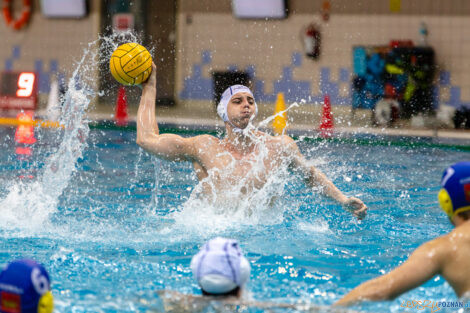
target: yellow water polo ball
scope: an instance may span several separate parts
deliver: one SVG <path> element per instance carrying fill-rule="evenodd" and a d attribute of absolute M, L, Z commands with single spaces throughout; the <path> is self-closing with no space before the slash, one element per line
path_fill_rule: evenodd
<path fill-rule="evenodd" d="M 120 46 L 112 53 L 110 60 L 110 70 L 113 77 L 120 83 L 124 85 L 137 85 L 146 81 L 150 75 L 152 70 L 152 58 L 148 50 L 138 43 L 126 43 Z"/>

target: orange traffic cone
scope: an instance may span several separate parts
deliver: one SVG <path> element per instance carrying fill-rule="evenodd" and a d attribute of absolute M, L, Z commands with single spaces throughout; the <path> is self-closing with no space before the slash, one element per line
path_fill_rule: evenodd
<path fill-rule="evenodd" d="M 287 125 L 287 112 L 284 112 L 280 114 L 279 113 L 286 110 L 286 108 L 284 99 L 284 95 L 282 92 L 278 93 L 276 102 L 275 107 L 275 115 L 276 115 L 273 122 L 273 130 L 277 135 L 281 135 L 286 127 Z"/>
<path fill-rule="evenodd" d="M 22 112 L 17 115 L 17 119 L 20 124 L 17 128 L 15 134 L 15 140 L 17 143 L 26 144 L 33 144 L 36 142 L 36 138 L 34 136 L 34 127 L 32 126 L 33 118 L 33 113 L 28 111 L 29 112 Z M 26 124 L 21 124 L 21 123 L 25 123 Z"/>
<path fill-rule="evenodd" d="M 126 126 L 128 122 L 127 103 L 127 98 L 124 86 L 120 86 L 119 88 L 116 106 L 115 113 L 115 121 L 116 125 L 121 126 Z"/>
<path fill-rule="evenodd" d="M 327 138 L 331 137 L 333 130 L 333 119 L 332 115 L 331 108 L 330 100 L 328 95 L 324 96 L 324 101 L 322 115 L 322 120 L 319 128 L 321 137 L 326 138 Z"/>

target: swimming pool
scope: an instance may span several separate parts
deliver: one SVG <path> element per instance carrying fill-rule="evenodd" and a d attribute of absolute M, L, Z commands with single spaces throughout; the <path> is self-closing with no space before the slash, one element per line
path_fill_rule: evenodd
<path fill-rule="evenodd" d="M 92 129 L 79 151 L 66 159 L 67 153 L 56 153 L 64 137 L 56 136 L 51 131 L 39 130 L 39 140 L 33 147 L 31 155 L 16 154 L 13 142 L 14 129 L 0 128 L 1 147 L 0 212 L 4 218 L 0 223 L 0 263 L 4 264 L 16 258 L 31 257 L 44 264 L 51 276 L 56 312 L 120 312 L 160 310 L 162 305 L 155 292 L 160 289 L 170 289 L 185 293 L 200 293 L 189 269 L 190 258 L 205 241 L 216 236 L 232 237 L 238 239 L 252 265 L 251 279 L 246 289 L 255 300 L 292 303 L 305 302 L 316 306 L 329 305 L 359 283 L 388 271 L 407 258 L 410 252 L 421 243 L 451 230 L 451 226 L 437 204 L 438 183 L 443 170 L 451 163 L 470 159 L 470 152 L 423 146 L 366 145 L 333 141 L 298 141 L 302 152 L 342 190 L 348 195 L 360 197 L 370 208 L 368 217 L 360 223 L 333 202 L 309 191 L 301 181 L 292 175 L 274 183 L 266 192 L 281 195 L 273 208 L 265 207 L 257 202 L 245 203 L 241 210 L 252 210 L 252 215 L 241 212 L 221 212 L 213 208 L 205 208 L 189 197 L 197 182 L 190 163 L 172 163 L 154 159 L 135 145 L 135 131 Z M 450 285 L 438 277 L 393 301 L 368 304 L 352 308 L 370 312 L 403 312 L 402 302 L 408 300 L 457 301 Z M 53 164 L 59 164 L 59 170 L 53 173 L 48 169 Z"/>

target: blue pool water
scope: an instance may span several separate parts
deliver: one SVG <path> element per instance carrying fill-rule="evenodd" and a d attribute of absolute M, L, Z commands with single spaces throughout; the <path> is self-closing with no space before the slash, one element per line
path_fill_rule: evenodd
<path fill-rule="evenodd" d="M 256 300 L 289 303 L 302 302 L 318 306 L 329 305 L 361 282 L 387 272 L 405 260 L 412 250 L 425 241 L 451 231 L 451 226 L 437 204 L 438 183 L 444 169 L 453 162 L 470 159 L 469 152 L 429 147 L 377 146 L 335 142 L 298 142 L 302 152 L 346 194 L 363 199 L 370 209 L 366 220 L 359 222 L 333 202 L 308 189 L 298 177 L 291 175 L 272 185 L 270 192 L 281 196 L 272 209 L 262 206 L 254 200 L 240 210 L 253 210 L 251 215 L 244 212 L 223 212 L 203 207 L 189 196 L 198 183 L 189 163 L 173 163 L 154 159 L 135 145 L 135 131 L 104 130 L 92 129 L 85 140 L 70 143 L 66 150 L 83 145 L 68 158 L 68 152 L 58 152 L 65 137 L 58 131 L 39 130 L 39 142 L 34 145 L 30 157 L 15 153 L 14 129 L 0 128 L 0 196 L 0 264 L 22 257 L 33 258 L 44 264 L 51 276 L 56 312 L 103 312 L 160 311 L 162 307 L 155 291 L 168 288 L 184 293 L 200 293 L 189 269 L 190 258 L 205 241 L 216 236 L 232 237 L 238 239 L 252 266 L 251 279 L 247 286 L 248 295 Z M 449 285 L 439 276 L 393 301 L 365 304 L 352 309 L 370 312 L 403 312 L 402 302 L 409 300 L 453 301 L 457 299 Z M 51 172 L 50 166 L 60 168 Z"/>

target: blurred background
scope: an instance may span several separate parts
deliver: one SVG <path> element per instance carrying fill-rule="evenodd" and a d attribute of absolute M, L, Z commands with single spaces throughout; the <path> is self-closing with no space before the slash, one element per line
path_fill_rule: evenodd
<path fill-rule="evenodd" d="M 5 115 L 14 107 L 34 108 L 38 111 L 46 110 L 52 89 L 64 93 L 67 81 L 89 44 L 117 32 L 132 32 L 152 54 L 157 67 L 157 114 L 165 121 L 188 119 L 206 124 L 219 123 L 214 106 L 224 88 L 232 83 L 242 83 L 252 87 L 260 109 L 260 118 L 272 115 L 279 93 L 283 94 L 286 106 L 297 101 L 301 106 L 288 112 L 290 125 L 317 128 L 321 120 L 326 99 L 330 101 L 336 125 L 347 127 L 369 127 L 470 129 L 470 40 L 465 30 L 470 27 L 470 2 L 465 0 L 360 0 L 255 0 L 155 0 L 6 0 L 4 4 L 0 34 L 4 46 L 0 51 L 0 68 L 1 74 L 0 107 Z M 88 113 L 92 119 L 112 119 L 115 115 L 119 86 L 110 74 L 106 63 L 87 73 L 96 84 L 97 95 Z M 16 94 L 17 85 L 29 77 L 20 74 L 30 72 L 35 75 L 35 83 L 26 101 Z M 140 88 L 126 87 L 129 120 L 135 116 L 139 100 Z"/>

